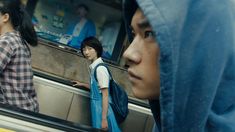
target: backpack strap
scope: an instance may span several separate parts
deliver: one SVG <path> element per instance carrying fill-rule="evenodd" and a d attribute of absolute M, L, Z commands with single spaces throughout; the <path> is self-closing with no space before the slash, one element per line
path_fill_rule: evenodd
<path fill-rule="evenodd" d="M 98 67 L 100 66 L 104 66 L 108 71 L 109 75 L 112 81 L 113 79 L 112 75 L 109 69 L 106 65 L 105 63 L 101 63 L 97 65 L 94 69 L 94 73 L 95 75 L 94 75 L 96 82 L 97 80 L 97 74 L 96 73 L 98 72 L 96 72 Z"/>

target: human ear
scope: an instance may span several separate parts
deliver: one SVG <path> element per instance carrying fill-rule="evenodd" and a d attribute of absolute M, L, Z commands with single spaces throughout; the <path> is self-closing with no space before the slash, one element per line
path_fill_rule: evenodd
<path fill-rule="evenodd" d="M 6 13 L 2 15 L 2 19 L 4 23 L 8 22 L 9 20 L 9 15 L 10 14 Z"/>

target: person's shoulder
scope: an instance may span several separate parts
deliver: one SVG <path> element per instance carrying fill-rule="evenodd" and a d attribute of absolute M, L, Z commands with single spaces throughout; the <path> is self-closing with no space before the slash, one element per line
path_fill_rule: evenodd
<path fill-rule="evenodd" d="M 0 47 L 11 47 L 9 39 L 6 39 L 6 37 L 1 37 L 0 40 Z"/>
<path fill-rule="evenodd" d="M 5 34 L 0 37 L 0 41 L 1 45 L 14 46 L 17 41 L 17 36 L 15 34 L 9 33 L 7 33 Z"/>
<path fill-rule="evenodd" d="M 9 36 L 1 36 L 0 39 L 0 50 L 3 51 L 10 53 L 14 52 L 17 48 L 17 45 L 15 40 L 13 40 L 15 39 Z"/>
<path fill-rule="evenodd" d="M 104 64 L 100 64 L 102 65 L 98 65 L 97 70 L 97 72 L 105 72 L 109 70 L 107 69 L 108 67 Z"/>
<path fill-rule="evenodd" d="M 107 68 L 109 68 L 103 65 L 101 65 L 97 67 L 96 77 L 97 76 L 110 76 Z"/>
<path fill-rule="evenodd" d="M 102 63 L 100 63 L 96 66 L 98 70 L 99 69 L 103 69 L 107 67 L 107 65 Z"/>

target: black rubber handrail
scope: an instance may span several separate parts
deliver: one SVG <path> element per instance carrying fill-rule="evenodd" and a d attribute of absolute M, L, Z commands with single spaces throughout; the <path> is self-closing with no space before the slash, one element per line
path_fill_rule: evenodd
<path fill-rule="evenodd" d="M 22 109 L 12 106 L 5 104 L 1 104 L 0 102 L 0 115 L 2 115 L 13 118 L 32 123 L 44 126 L 51 128 L 58 129 L 63 131 L 76 132 L 88 132 L 92 131 L 96 132 L 100 132 L 101 130 L 93 128 L 89 126 L 79 124 L 64 120 L 46 115 Z"/>

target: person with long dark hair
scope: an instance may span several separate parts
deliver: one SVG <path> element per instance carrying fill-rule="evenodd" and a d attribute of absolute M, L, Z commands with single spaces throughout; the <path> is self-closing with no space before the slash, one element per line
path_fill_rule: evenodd
<path fill-rule="evenodd" d="M 21 0 L 0 0 L 0 103 L 12 105 L 20 108 L 32 111 L 39 112 L 39 105 L 38 103 L 35 89 L 33 87 L 33 75 L 31 63 L 31 54 L 30 50 L 29 45 L 33 46 L 37 46 L 37 37 L 29 16 L 20 1 Z"/>

